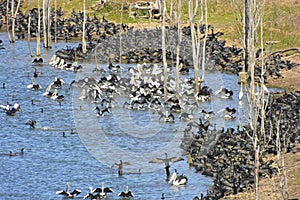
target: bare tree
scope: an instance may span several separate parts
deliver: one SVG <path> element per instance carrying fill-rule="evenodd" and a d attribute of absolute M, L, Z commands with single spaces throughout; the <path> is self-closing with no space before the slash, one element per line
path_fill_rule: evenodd
<path fill-rule="evenodd" d="M 82 45 L 83 43 L 82 48 L 82 52 L 85 54 L 87 52 L 86 41 L 85 39 L 86 35 L 86 28 L 85 30 L 86 22 L 86 0 L 84 0 L 83 3 L 83 8 L 84 18 L 83 25 L 82 40 Z"/>
<path fill-rule="evenodd" d="M 122 32 L 123 28 L 123 16 L 124 8 L 124 4 L 123 0 L 122 0 L 121 7 L 121 14 L 120 19 L 121 17 L 120 22 L 120 29 Z M 120 67 L 122 63 L 122 58 L 121 60 L 122 56 L 122 34 L 120 33 L 119 35 L 120 39 L 119 43 L 120 41 L 119 50 L 120 48 L 119 57 L 120 58 L 119 61 Z"/>
<path fill-rule="evenodd" d="M 43 27 L 44 43 L 44 47 L 47 48 L 51 48 L 51 31 L 50 27 L 51 25 L 51 21 L 50 17 L 51 11 L 50 0 L 43 0 Z"/>
<path fill-rule="evenodd" d="M 41 20 L 40 5 L 40 0 L 38 0 L 38 26 L 36 35 L 37 39 L 36 48 L 36 57 L 40 57 L 40 32 L 41 26 L 40 28 L 41 24 Z"/>
<path fill-rule="evenodd" d="M 9 9 L 9 0 L 7 0 L 7 24 L 8 36 L 11 43 L 15 43 L 15 23 L 17 16 L 18 11 L 19 11 L 21 0 L 18 0 L 18 2 L 16 10 L 14 10 L 15 2 L 14 0 L 11 0 L 10 17 L 8 17 Z M 9 18 L 11 18 L 11 35 L 10 37 L 9 26 Z"/>
<path fill-rule="evenodd" d="M 161 2 L 162 8 L 162 23 L 161 27 L 162 31 L 162 55 L 163 59 L 164 73 L 164 101 L 166 104 L 167 100 L 167 81 L 168 77 L 167 68 L 166 51 L 166 38 L 165 27 L 166 9 L 166 4 L 165 0 L 162 0 L 162 4 Z"/>
<path fill-rule="evenodd" d="M 54 19 L 54 31 L 55 31 L 54 35 L 55 45 L 57 42 L 57 35 L 56 37 L 57 31 L 57 0 L 54 0 L 54 8 L 55 12 Z"/>
<path fill-rule="evenodd" d="M 285 143 L 286 143 L 286 139 L 287 138 L 283 137 L 283 142 L 281 142 L 282 135 L 283 136 L 287 135 L 285 134 L 281 134 L 280 125 L 280 119 L 277 119 L 276 123 L 275 121 L 276 127 L 276 150 L 277 155 L 276 156 L 277 162 L 277 166 L 279 177 L 279 188 L 282 199 L 288 199 L 287 184 L 287 179 L 285 167 L 285 161 L 284 157 L 281 152 L 282 152 L 282 150 L 286 148 Z M 279 116 L 281 116 L 280 114 Z"/>
<path fill-rule="evenodd" d="M 30 54 L 33 58 L 33 55 L 30 43 L 31 39 L 31 17 L 30 4 L 30 0 L 28 0 L 28 12 L 27 10 L 28 14 L 28 25 L 27 29 L 28 39 L 28 45 L 30 53 Z"/>
<path fill-rule="evenodd" d="M 245 57 L 246 61 L 245 64 L 245 68 L 250 74 L 250 84 L 248 94 L 247 92 L 248 98 L 249 109 L 248 111 L 249 115 L 248 120 L 251 128 L 251 132 L 247 132 L 253 144 L 253 149 L 255 153 L 254 158 L 254 165 L 255 173 L 254 177 L 255 191 L 255 199 L 259 199 L 259 178 L 260 160 L 263 153 L 270 140 L 271 137 L 266 136 L 267 134 L 265 128 L 266 114 L 265 114 L 268 103 L 269 93 L 264 83 L 264 77 L 265 67 L 263 59 L 261 63 L 256 63 L 257 34 L 258 29 L 260 24 L 260 30 L 261 44 L 260 48 L 263 49 L 263 26 L 262 28 L 263 20 L 262 16 L 263 16 L 264 0 L 255 1 L 257 0 L 244 0 L 244 7 L 244 43 Z M 255 77 L 255 68 L 256 64 L 260 64 L 261 72 L 260 77 Z M 259 83 L 256 83 L 255 78 L 259 79 Z M 264 52 L 262 51 L 262 56 Z M 265 95 L 267 92 L 267 96 Z"/>
<path fill-rule="evenodd" d="M 198 0 L 192 1 L 194 0 L 189 0 L 189 3 L 188 8 L 191 33 L 192 45 L 193 58 L 194 74 L 194 80 L 195 84 L 194 91 L 195 95 L 197 95 L 202 82 L 204 81 L 205 67 L 205 56 L 206 42 L 203 43 L 202 49 L 202 56 L 201 54 L 201 39 L 202 41 L 200 27 L 202 25 L 203 21 L 203 2 L 204 1 L 200 0 L 200 11 L 199 9 Z M 199 71 L 200 63 L 201 55 L 202 57 L 202 74 L 200 82 L 199 80 Z M 207 5 L 206 0 L 205 1 L 205 12 L 206 12 L 205 17 L 205 21 L 207 24 Z M 208 26 L 206 23 L 205 28 L 205 33 L 204 40 L 206 40 L 207 36 Z M 196 23 L 195 20 L 195 16 L 196 18 L 198 12 L 200 12 L 200 18 Z"/>
<path fill-rule="evenodd" d="M 178 30 L 177 28 L 178 34 L 177 48 L 176 53 L 176 73 L 175 86 L 177 98 L 179 98 L 179 80 L 180 82 L 179 75 L 179 68 L 182 67 L 182 64 L 180 64 L 180 48 L 182 40 L 182 36 L 181 21 L 181 11 L 182 9 L 181 0 L 178 0 L 177 16 L 177 20 L 178 20 L 177 24 Z"/>
<path fill-rule="evenodd" d="M 206 41 L 208 33 L 208 15 L 207 4 L 207 0 L 204 0 L 204 5 L 205 21 L 205 34 L 203 42 L 202 51 L 202 59 L 201 70 L 202 68 L 201 73 L 201 83 L 204 82 L 205 72 L 206 53 Z M 202 11 L 202 9 L 200 10 Z M 204 12 L 200 12 L 202 13 Z M 202 6 L 202 3 L 201 4 Z"/>
<path fill-rule="evenodd" d="M 199 81 L 198 77 L 199 65 L 199 57 L 197 56 L 198 52 L 197 54 L 199 48 L 197 48 L 199 45 L 196 34 L 195 27 L 195 18 L 197 13 L 198 7 L 198 0 L 195 1 L 195 3 L 192 1 L 194 0 L 189 0 L 188 11 L 189 9 L 189 17 L 191 33 L 192 45 L 193 60 L 194 72 L 194 80 L 195 84 L 194 88 L 194 92 L 196 95 L 199 91 Z M 195 4 L 194 6 L 193 3 Z"/>

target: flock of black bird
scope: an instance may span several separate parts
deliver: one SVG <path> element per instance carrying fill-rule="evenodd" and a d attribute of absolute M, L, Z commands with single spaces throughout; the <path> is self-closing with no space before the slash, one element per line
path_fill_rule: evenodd
<path fill-rule="evenodd" d="M 198 93 L 194 95 L 193 90 L 194 83 L 192 79 L 181 80 L 180 84 L 182 89 L 178 97 L 175 90 L 175 77 L 169 76 L 167 89 L 169 94 L 167 102 L 163 100 L 164 89 L 162 85 L 164 80 L 163 69 L 159 64 L 162 60 L 162 51 L 160 46 L 161 30 L 157 28 L 152 30 L 134 30 L 123 24 L 119 25 L 107 21 L 104 17 L 99 20 L 96 16 L 88 17 L 87 23 L 88 53 L 83 55 L 81 43 L 75 48 L 59 49 L 48 65 L 60 69 L 70 69 L 77 73 L 83 67 L 74 60 L 90 58 L 97 54 L 97 60 L 109 64 L 106 70 L 96 68 L 92 71 L 99 75 L 99 79 L 88 77 L 73 81 L 69 86 L 81 90 L 79 99 L 98 105 L 94 109 L 97 117 L 103 117 L 113 111 L 114 104 L 118 104 L 115 97 L 119 95 L 124 95 L 128 101 L 123 102 L 123 107 L 129 109 L 143 110 L 148 109 L 158 116 L 158 120 L 162 120 L 167 123 L 179 120 L 186 120 L 187 124 L 181 146 L 191 157 L 192 163 L 196 170 L 204 175 L 214 177 L 214 185 L 205 195 L 201 194 L 201 199 L 218 199 L 226 195 L 241 192 L 252 186 L 254 182 L 254 151 L 253 144 L 249 136 L 253 133 L 253 128 L 249 125 L 243 125 L 231 128 L 217 130 L 210 120 L 212 116 L 224 112 L 223 118 L 234 119 L 237 112 L 235 108 L 227 107 L 219 111 L 208 111 L 202 110 L 197 113 L 201 117 L 194 121 L 194 113 L 190 112 L 198 109 L 202 102 L 210 101 L 212 96 L 217 96 L 228 99 L 232 98 L 233 92 L 226 87 L 214 92 L 206 85 L 201 86 Z M 287 152 L 294 152 L 295 144 L 300 142 L 299 117 L 300 92 L 285 93 L 279 97 L 271 96 L 266 107 L 266 121 L 264 125 L 266 132 L 270 133 L 268 143 L 265 147 L 263 157 L 268 153 L 276 154 L 278 139 L 276 132 L 278 128 L 280 129 L 279 143 L 283 145 L 283 150 Z M 213 27 L 209 26 L 210 31 L 207 44 L 207 54 L 210 59 L 208 66 L 215 66 L 215 70 L 236 74 L 242 70 L 242 49 L 231 46 L 226 46 L 226 41 L 217 39 L 224 33 L 214 33 Z M 63 18 L 63 10 L 52 11 L 52 19 L 55 14 L 58 18 L 56 31 L 52 23 L 51 28 L 52 35 L 57 35 L 59 39 L 68 40 L 80 37 L 82 31 L 83 13 L 73 11 L 71 18 Z M 24 14 L 20 11 L 16 20 L 16 35 L 21 39 L 26 38 L 29 14 L 31 18 L 31 36 L 35 38 L 37 19 L 37 9 L 35 8 Z M 297 65 L 287 60 L 282 60 L 279 54 L 269 56 L 269 62 L 266 66 L 265 81 L 269 76 L 282 77 L 279 70 L 284 68 L 289 69 Z M 191 27 L 183 27 L 184 36 L 180 58 L 182 74 L 188 72 L 192 63 L 189 35 Z M 57 77 L 46 89 L 43 95 L 57 101 L 63 101 L 64 97 L 58 94 L 58 90 L 64 85 L 64 81 Z M 174 48 L 177 38 L 176 34 L 177 27 L 167 27 L 168 37 L 168 47 L 167 56 L 168 60 L 175 60 Z M 266 161 L 261 157 L 259 176 L 273 175 L 277 172 L 272 160 Z M 102 182 L 102 188 L 91 189 L 85 198 L 101 198 L 114 190 L 105 187 Z M 13 104 L 1 105 L 5 113 L 12 116 L 23 111 L 18 103 Z M 120 66 L 111 64 L 120 61 L 130 63 L 138 63 L 149 62 L 154 64 L 139 64 L 135 67 L 127 69 L 124 76 L 119 76 L 120 72 L 125 70 Z M 70 198 L 82 192 L 76 188 L 72 193 L 68 182 L 66 190 L 56 192 Z M 183 176 L 177 176 L 176 171 L 170 180 L 174 185 L 187 182 L 187 178 Z M 33 83 L 39 75 L 35 70 L 31 84 L 26 87 L 33 90 L 42 89 L 40 85 Z M 126 191 L 118 195 L 122 197 L 135 197 L 126 186 Z M 2 16 L 6 16 L 6 4 L 1 1 L 0 12 Z M 35 128 L 36 122 L 34 118 L 26 123 L 31 129 Z M 24 155 L 23 148 L 20 152 L 14 153 L 10 151 L 9 156 Z M 42 65 L 44 61 L 40 59 L 35 59 L 32 64 Z M 259 142 L 264 145 L 264 135 L 259 135 Z M 260 66 L 255 71 L 256 76 L 260 74 Z M 263 126 L 258 119 L 258 130 Z M 119 42 L 120 36 L 122 32 L 122 46 Z M 121 47 L 125 53 L 118 54 Z M 273 122 L 278 122 L 279 127 L 275 126 Z M 166 170 L 169 169 L 166 163 Z M 115 54 L 112 59 L 111 54 Z"/>

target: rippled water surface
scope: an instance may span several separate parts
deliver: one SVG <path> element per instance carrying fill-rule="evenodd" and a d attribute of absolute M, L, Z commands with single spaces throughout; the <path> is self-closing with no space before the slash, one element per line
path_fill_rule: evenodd
<path fill-rule="evenodd" d="M 64 43 L 54 44 L 52 50 L 42 50 L 42 56 L 45 62 L 43 66 L 33 67 L 31 63 L 33 59 L 30 55 L 27 41 L 18 41 L 14 44 L 9 44 L 6 33 L 1 33 L 0 37 L 4 42 L 3 47 L 0 51 L 0 80 L 1 86 L 5 81 L 6 89 L 0 89 L 0 104 L 19 102 L 24 112 L 15 116 L 7 116 L 1 109 L 0 118 L 0 199 L 61 199 L 55 192 L 64 189 L 67 181 L 71 183 L 71 190 L 76 188 L 82 190 L 79 199 L 89 192 L 89 186 L 100 187 L 103 180 L 106 185 L 114 189 L 115 193 L 108 196 L 108 199 L 119 199 L 117 193 L 125 190 L 126 184 L 135 195 L 137 199 L 160 199 L 162 192 L 167 199 L 191 199 L 195 196 L 206 192 L 213 182 L 210 178 L 203 176 L 188 166 L 185 156 L 179 146 L 187 122 L 180 122 L 177 114 L 175 123 L 165 123 L 159 120 L 159 116 L 147 111 L 129 111 L 123 108 L 124 100 L 122 96 L 118 96 L 111 113 L 102 118 L 97 118 L 92 110 L 93 105 L 79 101 L 73 89 L 68 87 L 72 80 L 82 78 L 84 75 L 52 68 L 47 63 L 55 51 L 60 48 L 76 44 Z M 201 109 L 217 111 L 227 106 L 237 107 L 238 103 L 237 98 L 239 90 L 236 76 L 221 74 L 217 72 L 208 72 L 206 82 L 214 91 L 223 86 L 229 87 L 234 93 L 233 100 L 214 98 L 212 102 L 201 104 Z M 164 152 L 168 152 L 170 156 L 183 156 L 184 161 L 171 163 L 171 172 L 175 170 L 188 176 L 188 184 L 182 187 L 174 187 L 167 184 L 165 173 L 164 164 L 149 164 L 150 160 L 156 157 L 164 157 Z M 43 96 L 42 93 L 55 77 L 61 78 L 67 83 L 58 93 L 65 95 L 65 101 L 59 103 Z M 34 81 L 44 87 L 38 91 L 33 91 L 25 87 L 30 83 L 35 68 L 43 74 Z M 224 127 L 236 127 L 236 121 L 227 121 L 219 114 L 213 118 L 218 128 Z M 120 159 L 129 162 L 129 165 L 124 167 L 124 175 L 119 178 L 116 168 L 110 167 L 114 163 L 118 163 Z M 22 156 L 12 156 L 6 155 L 11 151 L 15 152 L 19 151 L 23 146 L 26 153 Z M 31 129 L 24 123 L 34 118 L 37 122 L 36 129 Z M 96 65 L 89 63 L 82 63 L 83 67 Z M 200 116 L 198 111 L 193 114 L 196 118 Z M 31 42 L 31 46 L 35 52 L 35 43 Z M 142 174 L 135 174 L 140 168 Z M 64 131 L 67 137 L 61 136 Z"/>

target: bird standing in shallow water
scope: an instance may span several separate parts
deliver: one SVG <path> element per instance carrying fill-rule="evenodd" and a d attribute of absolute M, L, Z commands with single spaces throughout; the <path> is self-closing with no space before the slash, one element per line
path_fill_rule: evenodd
<path fill-rule="evenodd" d="M 124 165 L 128 165 L 131 163 L 127 162 L 123 162 L 121 159 L 120 162 L 121 163 L 116 163 L 111 166 L 113 167 L 117 167 L 118 169 L 118 175 L 121 176 L 123 175 L 123 171 L 122 170 Z"/>
<path fill-rule="evenodd" d="M 156 158 L 150 161 L 150 163 L 165 163 L 166 176 L 169 177 L 170 175 L 170 169 L 169 171 L 170 166 L 170 162 L 176 162 L 184 160 L 182 157 L 171 157 L 169 158 L 167 153 L 165 153 L 165 158 Z"/>

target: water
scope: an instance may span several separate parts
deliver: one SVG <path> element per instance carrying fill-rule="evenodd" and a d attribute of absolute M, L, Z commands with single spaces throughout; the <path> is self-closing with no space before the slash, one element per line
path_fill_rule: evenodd
<path fill-rule="evenodd" d="M 100 187 L 103 180 L 108 187 L 114 188 L 115 194 L 108 194 L 108 199 L 119 199 L 117 193 L 125 190 L 126 184 L 135 195 L 137 199 L 160 199 L 162 192 L 167 199 L 191 199 L 201 193 L 205 193 L 212 184 L 212 179 L 195 172 L 194 168 L 189 168 L 186 157 L 182 157 L 186 160 L 171 164 L 171 171 L 175 170 L 188 176 L 188 184 L 181 187 L 175 187 L 168 185 L 165 174 L 164 164 L 149 164 L 150 159 L 157 157 L 164 157 L 165 151 L 171 156 L 182 156 L 182 150 L 179 147 L 186 123 L 179 120 L 177 114 L 175 123 L 167 124 L 158 120 L 158 116 L 152 114 L 148 111 L 129 111 L 122 108 L 123 102 L 116 102 L 111 114 L 103 118 L 96 118 L 92 111 L 93 105 L 79 101 L 69 84 L 73 79 L 77 80 L 84 75 L 55 69 L 47 65 L 33 67 L 31 63 L 33 59 L 30 55 L 27 41 L 18 41 L 14 44 L 9 44 L 6 33 L 0 33 L 0 37 L 4 42 L 5 49 L 0 50 L 0 83 L 6 82 L 6 89 L 0 89 L 0 104 L 19 102 L 23 111 L 15 116 L 8 116 L 1 111 L 0 116 L 0 199 L 62 199 L 55 192 L 64 189 L 67 181 L 71 183 L 71 190 L 76 188 L 83 191 L 77 198 L 82 199 L 89 190 L 89 186 Z M 226 100 L 215 97 L 211 102 L 202 103 L 199 110 L 205 109 L 217 111 L 227 106 L 232 107 L 238 107 L 238 93 L 240 89 L 235 75 L 228 75 L 209 71 L 206 75 L 206 83 L 215 91 L 222 86 L 229 87 L 234 93 L 232 100 Z M 64 102 L 59 103 L 43 96 L 42 93 L 55 77 L 62 78 L 67 84 L 58 92 L 66 97 Z M 213 120 L 217 127 L 235 127 L 238 123 L 234 120 L 224 120 L 221 114 L 217 114 Z M 30 82 L 35 68 L 43 74 L 34 81 L 43 87 L 40 91 L 35 91 L 25 88 Z M 41 53 L 45 63 L 49 61 L 54 52 L 59 48 L 66 47 L 66 43 L 58 43 L 50 50 L 41 49 Z M 120 159 L 130 162 L 130 165 L 124 167 L 125 174 L 121 177 L 118 176 L 116 168 L 110 167 L 114 163 L 118 163 Z M 23 146 L 26 153 L 22 156 L 13 156 L 3 155 L 6 153 L 19 151 Z M 31 129 L 24 123 L 34 118 L 37 122 L 36 129 Z M 91 63 L 82 63 L 83 66 L 96 66 Z M 193 114 L 197 119 L 200 115 L 198 111 Z M 31 42 L 31 46 L 35 51 L 35 43 Z M 140 168 L 142 174 L 135 174 Z M 61 136 L 64 131 L 67 137 Z M 69 42 L 67 45 L 76 45 Z"/>

